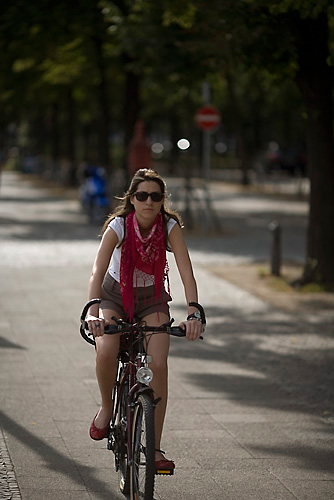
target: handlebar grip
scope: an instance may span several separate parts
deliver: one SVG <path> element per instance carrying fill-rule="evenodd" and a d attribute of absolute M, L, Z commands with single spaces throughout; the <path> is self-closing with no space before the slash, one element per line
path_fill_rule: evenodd
<path fill-rule="evenodd" d="M 88 330 L 88 325 L 86 321 L 82 321 L 81 323 L 80 330 L 81 335 L 84 339 L 85 340 L 92 345 L 96 345 L 94 337 L 92 336 L 87 335 L 86 331 Z M 114 334 L 122 332 L 122 328 L 117 325 L 112 324 L 105 326 L 104 331 L 105 334 Z"/>
<path fill-rule="evenodd" d="M 87 326 L 87 324 L 85 320 L 87 313 L 90 307 L 95 304 L 99 304 L 101 301 L 101 299 L 97 298 L 93 299 L 92 299 L 86 303 L 81 314 L 80 321 L 81 319 L 80 332 L 81 336 L 90 344 L 95 346 L 95 339 L 88 336 L 86 332 Z"/>
<path fill-rule="evenodd" d="M 104 332 L 106 334 L 114 334 L 122 332 L 124 328 L 120 325 L 110 324 L 106 326 L 105 325 Z"/>
<path fill-rule="evenodd" d="M 167 329 L 167 333 L 173 336 L 181 337 L 185 337 L 186 335 L 186 330 L 179 327 L 170 327 L 168 328 Z"/>
<path fill-rule="evenodd" d="M 186 337 L 186 329 L 182 329 L 179 327 L 170 327 L 167 329 L 167 333 L 173 336 L 180 337 Z M 202 340 L 203 340 L 203 336 L 198 337 Z"/>
<path fill-rule="evenodd" d="M 82 321 L 84 321 L 86 317 L 88 311 L 91 306 L 95 304 L 101 303 L 101 299 L 99 298 L 94 298 L 96 299 L 92 299 L 86 303 L 83 309 L 80 319 Z"/>

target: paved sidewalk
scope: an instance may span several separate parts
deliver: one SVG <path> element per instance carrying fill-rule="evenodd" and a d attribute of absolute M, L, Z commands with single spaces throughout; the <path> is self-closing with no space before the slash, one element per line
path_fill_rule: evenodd
<path fill-rule="evenodd" d="M 208 325 L 204 341 L 193 344 L 181 339 L 172 339 L 170 358 L 170 397 L 162 447 L 177 463 L 176 476 L 156 479 L 156 500 L 330 500 L 334 497 L 333 404 L 334 313 L 330 310 L 322 314 L 302 317 L 279 309 L 209 272 L 206 263 L 223 266 L 259 260 L 266 256 L 269 240 L 265 224 L 273 215 L 283 217 L 287 230 L 285 249 L 293 259 L 302 260 L 306 225 L 306 207 L 297 203 L 290 206 L 267 197 L 248 196 L 241 193 L 222 193 L 217 187 L 213 195 L 227 233 L 215 238 L 189 237 L 189 244 L 200 292 L 200 299 L 207 311 Z M 122 499 L 113 465 L 113 455 L 105 449 L 105 443 L 90 441 L 88 427 L 100 404 L 94 370 L 94 350 L 80 339 L 77 321 L 85 299 L 90 269 L 98 243 L 98 229 L 87 225 L 76 200 L 38 188 L 22 176 L 5 172 L 0 189 L 0 499 L 21 498 L 25 500 L 86 500 Z M 172 311 L 177 321 L 185 315 L 182 287 L 171 259 L 171 281 L 174 299 Z"/>

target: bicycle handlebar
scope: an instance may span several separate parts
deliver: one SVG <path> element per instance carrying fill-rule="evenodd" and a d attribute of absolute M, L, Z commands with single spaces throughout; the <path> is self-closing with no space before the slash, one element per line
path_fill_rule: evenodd
<path fill-rule="evenodd" d="M 114 334 L 129 331 L 129 329 L 134 329 L 143 332 L 166 332 L 167 334 L 179 337 L 186 337 L 186 330 L 179 327 L 171 326 L 173 319 L 168 324 L 157 327 L 155 327 L 144 325 L 140 326 L 136 324 L 127 323 L 122 320 L 118 320 L 116 318 L 112 318 L 118 321 L 117 324 L 110 324 L 105 327 L 104 332 L 106 334 Z M 80 319 L 81 322 L 80 329 L 81 336 L 89 343 L 95 346 L 95 342 L 94 338 L 89 337 L 86 332 L 87 328 L 86 316 L 89 309 L 92 305 L 101 303 L 101 299 L 96 298 L 91 300 L 86 303 L 81 314 Z M 189 306 L 197 308 L 200 312 L 202 325 L 206 325 L 206 319 L 204 310 L 202 306 L 195 302 L 190 302 Z M 202 335 L 199 339 L 203 339 Z"/>

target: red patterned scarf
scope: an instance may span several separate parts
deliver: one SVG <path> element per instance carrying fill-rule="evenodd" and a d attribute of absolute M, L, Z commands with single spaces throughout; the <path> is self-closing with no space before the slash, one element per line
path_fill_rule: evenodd
<path fill-rule="evenodd" d="M 134 315 L 134 287 L 137 287 L 136 282 L 139 276 L 143 279 L 144 283 L 149 279 L 154 281 L 156 299 L 160 296 L 165 279 L 168 278 L 168 265 L 166 257 L 166 248 L 164 236 L 163 220 L 161 212 L 157 215 L 152 228 L 146 238 L 142 238 L 134 210 L 126 218 L 126 236 L 122 246 L 121 254 L 120 279 L 123 306 L 131 321 Z"/>

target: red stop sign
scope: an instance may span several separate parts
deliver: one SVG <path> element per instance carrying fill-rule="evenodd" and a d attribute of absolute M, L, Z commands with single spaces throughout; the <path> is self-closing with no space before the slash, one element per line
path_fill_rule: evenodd
<path fill-rule="evenodd" d="M 212 131 L 218 128 L 221 119 L 219 111 L 213 106 L 209 105 L 205 105 L 198 109 L 195 115 L 195 121 L 198 127 L 203 130 L 208 131 Z"/>

